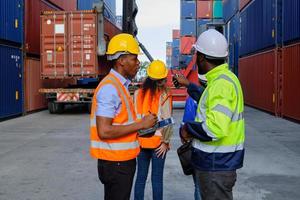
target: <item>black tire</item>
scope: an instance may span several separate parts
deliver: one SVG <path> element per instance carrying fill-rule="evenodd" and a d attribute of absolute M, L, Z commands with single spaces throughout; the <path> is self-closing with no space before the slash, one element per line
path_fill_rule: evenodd
<path fill-rule="evenodd" d="M 64 108 L 64 104 L 62 104 L 54 102 L 48 102 L 48 107 L 49 113 L 54 114 L 59 114 L 63 112 Z"/>

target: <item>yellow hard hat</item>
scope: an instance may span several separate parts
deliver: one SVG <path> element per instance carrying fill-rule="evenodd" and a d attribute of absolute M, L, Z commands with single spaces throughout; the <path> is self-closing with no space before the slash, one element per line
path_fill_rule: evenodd
<path fill-rule="evenodd" d="M 132 35 L 126 33 L 122 33 L 117 35 L 116 35 L 110 40 L 106 54 L 109 55 L 113 55 L 118 52 L 128 52 L 132 54 L 140 54 L 140 52 L 139 45 L 137 41 Z"/>
<path fill-rule="evenodd" d="M 168 74 L 168 70 L 164 62 L 163 62 L 159 60 L 155 60 L 151 62 L 147 69 L 147 74 L 150 78 L 155 79 L 161 79 L 166 78 Z"/>

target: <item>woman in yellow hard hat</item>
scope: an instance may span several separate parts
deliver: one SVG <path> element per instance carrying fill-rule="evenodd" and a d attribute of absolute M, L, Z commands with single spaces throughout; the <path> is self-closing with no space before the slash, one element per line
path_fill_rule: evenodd
<path fill-rule="evenodd" d="M 141 151 L 138 157 L 137 174 L 135 185 L 135 190 L 134 194 L 135 200 L 144 199 L 144 192 L 150 161 L 152 162 L 152 170 L 151 177 L 153 193 L 153 199 L 156 200 L 162 199 L 163 195 L 163 173 L 166 154 L 169 149 L 170 138 L 174 132 L 170 126 L 156 131 L 152 137 L 139 137 L 140 147 L 141 145 Z M 165 119 L 171 117 L 172 111 L 172 99 L 166 84 L 167 80 L 168 70 L 165 64 L 159 60 L 155 60 L 148 66 L 147 71 L 148 76 L 144 82 L 141 89 L 137 90 L 134 95 L 134 101 L 137 118 L 140 119 L 150 113 L 155 114 L 161 119 Z"/>

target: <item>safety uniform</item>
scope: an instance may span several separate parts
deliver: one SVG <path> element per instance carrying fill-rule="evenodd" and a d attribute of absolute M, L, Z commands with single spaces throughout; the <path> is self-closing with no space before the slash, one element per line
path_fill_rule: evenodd
<path fill-rule="evenodd" d="M 245 124 L 243 115 L 244 109 L 243 96 L 240 84 L 237 78 L 228 68 L 227 63 L 214 68 L 205 75 L 208 81 L 207 86 L 202 95 L 198 104 L 197 113 L 195 120 L 195 123 L 191 122 L 187 123 L 188 130 L 194 137 L 192 145 L 193 146 L 192 161 L 196 169 L 207 171 L 225 171 L 234 170 L 243 167 L 245 131 Z"/>
<path fill-rule="evenodd" d="M 107 160 L 112 161 L 124 161 L 136 158 L 140 150 L 139 145 L 137 138 L 137 133 L 133 133 L 119 138 L 111 139 L 101 139 L 97 131 L 96 122 L 96 117 L 95 113 L 97 104 L 96 99 L 96 95 L 93 98 L 91 114 L 90 118 L 91 122 L 90 130 L 91 136 L 91 146 L 90 150 L 91 156 L 97 159 Z M 136 115 L 133 103 L 129 94 L 127 90 L 117 77 L 110 72 L 101 82 L 94 92 L 97 94 L 101 87 L 107 84 L 112 84 L 117 90 L 119 96 L 121 100 L 121 109 L 119 113 L 115 117 L 113 120 L 113 125 L 125 125 L 133 123 L 136 121 Z"/>
<path fill-rule="evenodd" d="M 162 93 L 161 91 L 157 91 L 154 95 L 152 95 L 150 90 L 148 90 L 144 93 L 142 89 L 139 89 L 135 91 L 134 98 L 134 103 L 137 116 L 138 119 L 141 119 L 150 112 L 157 115 L 159 119 L 160 117 L 161 119 L 161 108 L 163 105 L 169 107 L 170 111 L 172 110 L 172 101 L 171 96 L 167 93 Z M 157 148 L 160 144 L 162 135 L 161 130 L 157 130 L 153 136 L 148 138 L 143 137 L 139 137 L 139 141 L 140 145 L 142 148 L 153 149 Z"/>

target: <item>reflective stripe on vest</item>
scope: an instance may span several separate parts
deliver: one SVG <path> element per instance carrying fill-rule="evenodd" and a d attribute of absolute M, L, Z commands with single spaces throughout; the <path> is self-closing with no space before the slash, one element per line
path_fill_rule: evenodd
<path fill-rule="evenodd" d="M 239 151 L 244 149 L 244 143 L 239 144 L 235 145 L 227 146 L 218 146 L 210 145 L 203 143 L 198 140 L 193 140 L 192 145 L 193 147 L 198 149 L 207 153 L 226 153 Z"/>
<path fill-rule="evenodd" d="M 96 122 L 96 117 L 95 112 L 97 105 L 96 96 L 100 88 L 104 85 L 108 84 L 112 84 L 116 88 L 121 99 L 122 104 L 120 113 L 116 115 L 113 121 L 112 125 L 125 125 L 129 124 L 134 123 L 136 118 L 133 104 L 128 93 L 124 87 L 113 74 L 109 73 L 101 82 L 94 93 L 92 109 L 90 121 L 91 139 L 91 156 L 97 159 L 100 159 L 114 161 L 124 161 L 136 158 L 140 150 L 138 141 L 137 140 L 137 133 L 133 133 L 119 138 L 111 139 L 100 139 L 97 131 Z"/>

